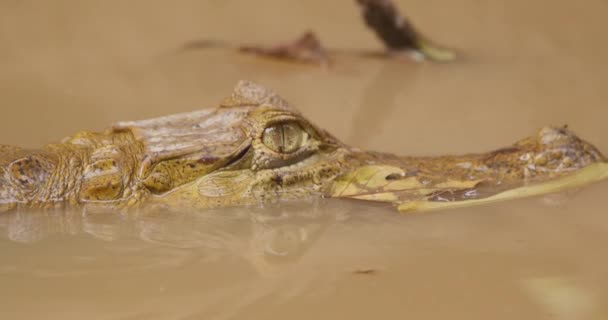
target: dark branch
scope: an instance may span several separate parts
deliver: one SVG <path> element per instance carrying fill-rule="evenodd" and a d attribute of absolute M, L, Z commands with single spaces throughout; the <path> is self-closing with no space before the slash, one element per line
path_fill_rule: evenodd
<path fill-rule="evenodd" d="M 449 50 L 440 48 L 433 45 L 415 30 L 412 24 L 403 16 L 399 12 L 394 3 L 390 0 L 355 0 L 361 5 L 365 22 L 376 34 L 388 49 L 392 51 L 398 51 L 413 50 L 421 53 L 426 57 L 436 60 L 445 61 L 454 59 L 454 53 Z"/>

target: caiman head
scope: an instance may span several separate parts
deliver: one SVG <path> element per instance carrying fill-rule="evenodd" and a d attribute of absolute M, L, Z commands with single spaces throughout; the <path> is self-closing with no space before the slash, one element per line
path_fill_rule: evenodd
<path fill-rule="evenodd" d="M 119 123 L 103 133 L 84 132 L 39 151 L 27 151 L 17 148 L 0 146 L 0 207 L 15 207 L 17 203 L 29 206 L 46 206 L 59 203 L 108 205 L 128 207 L 148 203 L 163 204 L 175 207 L 202 208 L 249 205 L 285 200 L 312 197 L 341 197 L 394 203 L 402 210 L 422 209 L 491 199 L 495 196 L 508 197 L 542 193 L 607 177 L 606 160 L 596 148 L 577 137 L 565 127 L 546 127 L 536 136 L 524 139 L 509 147 L 486 153 L 459 156 L 407 157 L 363 151 L 343 144 L 326 131 L 314 125 L 275 93 L 259 85 L 241 80 L 230 97 L 214 110 L 180 114 L 149 120 Z M 543 186 L 539 189 L 527 188 L 532 184 L 550 181 L 580 172 L 594 163 L 602 166 L 569 180 Z"/>
<path fill-rule="evenodd" d="M 215 109 L 174 115 L 148 120 L 118 123 L 105 132 L 82 132 L 57 144 L 50 145 L 41 150 L 29 151 L 14 147 L 0 146 L 0 206 L 12 208 L 18 205 L 45 207 L 61 203 L 119 206 L 130 207 L 147 203 L 200 208 L 248 205 L 274 201 L 327 195 L 331 182 L 347 168 L 352 151 L 325 131 L 315 126 L 275 93 L 251 82 L 240 81 L 232 94 Z"/>
<path fill-rule="evenodd" d="M 149 120 L 117 123 L 106 135 L 122 142 L 110 147 L 106 144 L 93 155 L 83 175 L 84 182 L 79 193 L 80 201 L 90 203 L 119 202 L 152 202 L 180 206 L 203 208 L 246 205 L 274 201 L 281 199 L 295 199 L 328 194 L 330 182 L 345 171 L 351 151 L 327 132 L 315 126 L 275 93 L 251 82 L 240 81 L 232 95 L 223 101 L 217 109 L 175 115 Z M 131 145 L 127 151 L 119 145 Z M 81 135 L 75 140 L 83 140 Z"/>

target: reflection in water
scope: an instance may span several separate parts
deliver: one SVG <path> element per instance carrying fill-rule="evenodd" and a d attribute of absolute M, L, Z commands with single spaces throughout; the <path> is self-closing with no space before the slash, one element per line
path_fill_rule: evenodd
<path fill-rule="evenodd" d="M 171 305 L 191 306 L 179 311 L 172 308 L 171 314 L 199 318 L 227 319 L 257 303 L 262 303 L 267 296 L 281 293 L 274 298 L 275 303 L 292 299 L 312 289 L 319 277 L 314 263 L 301 261 L 327 234 L 328 230 L 342 230 L 350 219 L 350 206 L 347 202 L 318 200 L 260 207 L 200 211 L 194 212 L 173 212 L 157 208 L 141 209 L 135 212 L 120 213 L 88 208 L 81 211 L 15 211 L 0 216 L 0 237 L 22 246 L 13 247 L 21 253 L 0 265 L 0 281 L 8 285 L 22 274 L 42 282 L 49 289 L 62 284 L 71 288 L 61 292 L 62 302 L 71 301 L 64 296 L 79 287 L 79 281 L 85 287 L 92 285 L 101 289 L 109 283 L 123 291 L 114 293 L 115 297 L 134 296 L 157 303 L 133 311 L 134 316 L 145 317 L 150 311 L 154 314 Z M 0 240 L 0 248 L 13 248 L 7 242 Z M 25 302 L 29 300 L 30 294 L 26 292 L 23 296 Z M 168 275 L 175 281 L 167 282 L 163 279 Z M 98 313 L 112 317 L 108 310 Z M 120 305 L 112 307 L 123 309 Z"/>
<path fill-rule="evenodd" d="M 262 273 L 270 272 L 273 264 L 293 263 L 299 260 L 327 230 L 328 226 L 349 219 L 344 206 L 340 201 L 332 201 L 329 211 L 326 203 L 321 209 L 320 203 L 324 200 L 319 200 L 315 203 L 306 202 L 285 204 L 271 208 L 235 208 L 219 210 L 207 210 L 203 212 L 173 212 L 154 208 L 140 209 L 136 212 L 120 213 L 89 208 L 67 211 L 61 210 L 33 212 L 27 211 L 17 211 L 0 215 L 0 231 L 2 236 L 12 241 L 23 243 L 32 243 L 59 236 L 78 237 L 86 234 L 103 241 L 124 241 L 138 239 L 153 244 L 175 248 L 213 250 L 224 253 L 229 252 L 247 258 Z"/>
<path fill-rule="evenodd" d="M 608 241 L 604 232 L 593 227 L 603 219 L 605 207 L 588 208 L 584 224 L 573 210 L 604 193 L 605 184 L 599 184 L 573 196 L 562 206 L 546 206 L 539 198 L 499 205 L 415 215 L 398 215 L 393 210 L 364 203 L 324 200 L 257 207 L 190 212 L 182 211 L 173 212 L 157 208 L 124 213 L 99 210 L 65 211 L 12 212 L 0 215 L 0 251 L 3 255 L 0 271 L 0 295 L 11 295 L 9 308 L 0 311 L 2 318 L 12 319 L 25 312 L 34 318 L 56 308 L 67 309 L 80 299 L 82 312 L 108 318 L 242 319 L 254 314 L 259 318 L 281 319 L 295 312 L 318 314 L 322 310 L 306 310 L 311 303 L 330 302 L 335 310 L 351 309 L 347 313 L 354 318 L 370 304 L 390 308 L 390 314 L 423 314 L 444 319 L 462 306 L 488 306 L 477 310 L 480 319 L 490 315 L 504 303 L 503 295 L 519 307 L 519 315 L 537 315 L 537 308 L 569 316 L 603 314 L 596 301 L 605 296 L 604 266 L 608 256 L 592 248 Z M 445 301 L 445 310 L 427 309 L 429 299 Z M 53 318 L 78 319 L 72 315 L 56 313 Z M 25 307 L 38 298 L 39 308 L 29 310 Z M 557 275 L 558 281 L 540 281 L 547 275 Z M 265 312 L 271 309 L 283 310 L 270 318 Z M 592 280 L 597 291 L 593 294 L 589 286 Z M 457 296 L 466 287 L 468 295 Z"/>

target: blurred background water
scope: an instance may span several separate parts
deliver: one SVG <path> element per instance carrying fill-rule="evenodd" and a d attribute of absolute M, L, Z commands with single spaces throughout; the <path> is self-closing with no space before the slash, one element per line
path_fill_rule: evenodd
<path fill-rule="evenodd" d="M 140 119 L 216 106 L 240 79 L 254 80 L 274 89 L 316 123 L 349 144 L 368 149 L 420 155 L 485 151 L 510 144 L 548 124 L 565 124 L 603 150 L 608 152 L 606 92 L 608 46 L 605 39 L 607 1 L 402 0 L 396 4 L 426 36 L 458 51 L 460 59 L 451 65 L 367 58 L 353 53 L 362 50 L 383 50 L 381 45 L 362 23 L 355 1 L 237 0 L 29 1 L 0 1 L 0 143 L 37 147 L 83 130 L 102 130 L 115 121 Z M 608 317 L 608 279 L 607 264 L 608 222 L 605 197 L 608 184 L 602 183 L 569 194 L 419 215 L 398 215 L 393 208 L 345 201 L 304 202 L 271 207 L 190 212 L 145 211 L 129 214 L 90 211 L 20 212 L 0 215 L 0 319 L 339 319 L 399 318 L 435 319 L 603 319 Z M 297 65 L 242 55 L 225 48 L 179 51 L 186 42 L 213 38 L 233 43 L 270 44 L 293 38 L 306 29 L 315 30 L 327 48 L 337 50 L 331 68 Z"/>

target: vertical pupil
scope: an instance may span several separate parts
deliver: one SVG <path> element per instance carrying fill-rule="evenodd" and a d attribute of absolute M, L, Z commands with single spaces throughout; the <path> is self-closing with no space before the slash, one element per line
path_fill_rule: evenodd
<path fill-rule="evenodd" d="M 282 126 L 283 136 L 283 147 L 285 152 L 293 152 L 297 150 L 301 145 L 301 140 L 302 136 L 300 128 L 294 124 L 286 124 Z"/>
<path fill-rule="evenodd" d="M 279 150 L 279 152 L 283 153 L 285 150 L 285 137 L 284 126 L 282 125 L 278 125 L 275 130 L 276 134 L 277 145 Z"/>
<path fill-rule="evenodd" d="M 303 138 L 301 129 L 297 124 L 289 123 L 283 123 L 285 124 L 280 124 L 266 128 L 264 133 L 263 140 L 266 145 L 276 152 L 283 153 L 291 153 L 297 151 L 301 147 Z"/>

